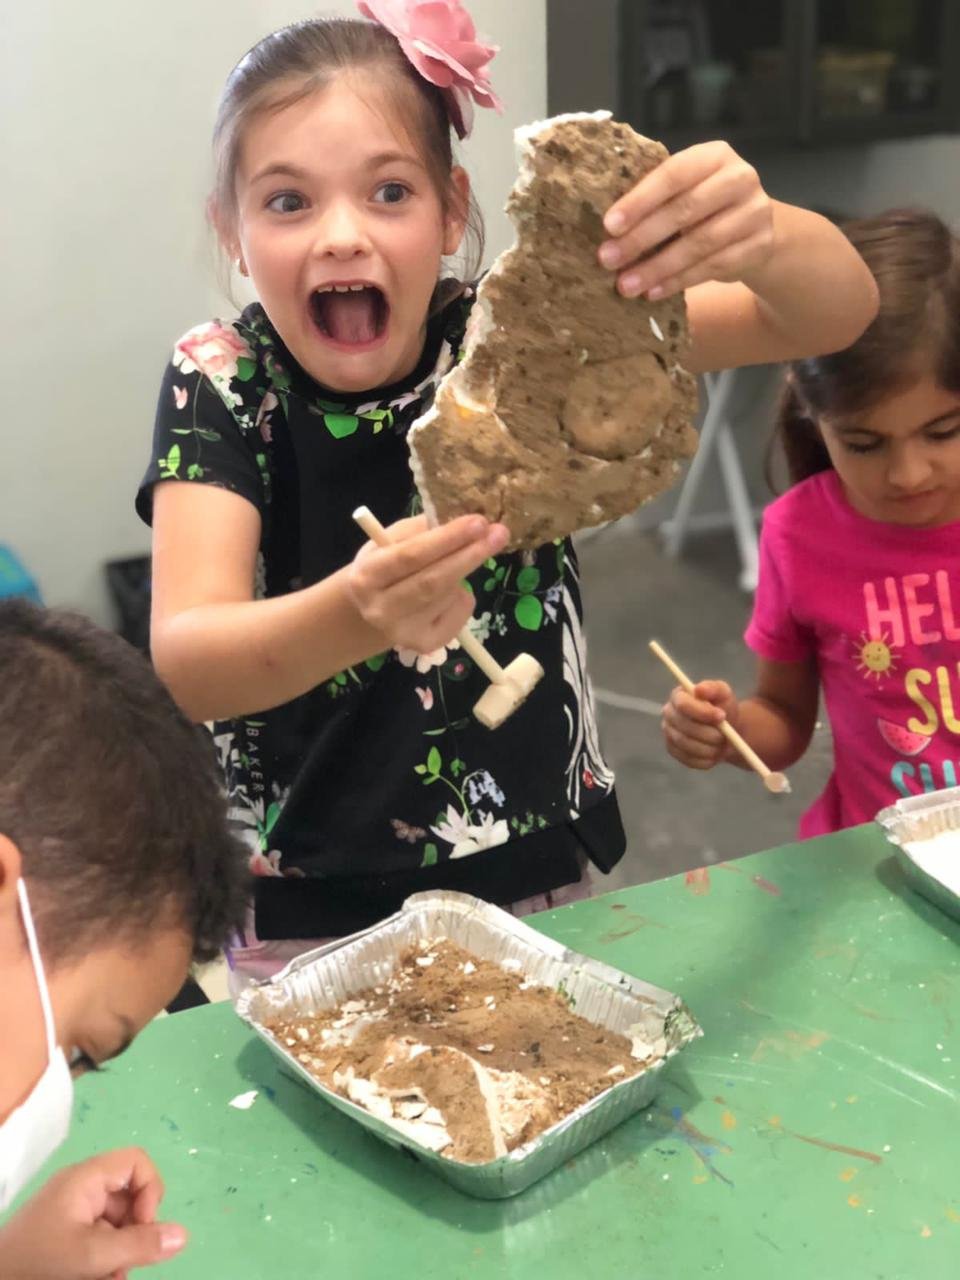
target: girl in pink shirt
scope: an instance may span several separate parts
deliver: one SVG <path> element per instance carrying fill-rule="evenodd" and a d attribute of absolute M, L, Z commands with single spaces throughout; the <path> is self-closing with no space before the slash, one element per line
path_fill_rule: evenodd
<path fill-rule="evenodd" d="M 960 243 L 932 213 L 905 211 L 852 223 L 847 233 L 875 275 L 880 291 L 880 314 L 860 340 L 844 352 L 790 364 L 778 427 L 793 486 L 764 513 L 760 580 L 746 642 L 759 658 L 756 690 L 741 702 L 723 681 L 704 680 L 691 696 L 677 688 L 664 711 L 663 729 L 669 754 L 690 768 L 709 769 L 722 762 L 741 764 L 716 726 L 728 719 L 773 769 L 784 769 L 801 757 L 811 741 L 821 689 L 834 738 L 834 767 L 828 785 L 800 822 L 801 837 L 816 836 L 873 819 L 878 810 L 902 797 L 956 785 L 960 779 Z"/>

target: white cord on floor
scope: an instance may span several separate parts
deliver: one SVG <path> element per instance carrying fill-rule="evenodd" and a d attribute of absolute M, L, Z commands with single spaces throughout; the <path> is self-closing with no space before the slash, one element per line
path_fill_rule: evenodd
<path fill-rule="evenodd" d="M 654 717 L 660 720 L 663 710 L 663 704 L 641 697 L 624 694 L 600 688 L 594 688 L 594 697 L 600 704 L 619 709 Z"/>

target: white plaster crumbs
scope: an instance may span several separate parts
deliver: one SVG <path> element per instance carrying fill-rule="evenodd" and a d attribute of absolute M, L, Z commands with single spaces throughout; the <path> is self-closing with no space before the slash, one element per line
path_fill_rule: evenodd
<path fill-rule="evenodd" d="M 258 1090 L 252 1090 L 238 1095 L 229 1102 L 229 1106 L 238 1110 L 249 1110 L 252 1106 L 258 1096 Z"/>
<path fill-rule="evenodd" d="M 662 1025 L 653 1020 L 642 1019 L 628 1027 L 624 1033 L 631 1040 L 631 1056 L 638 1060 L 658 1060 L 665 1057 L 667 1049 L 666 1042 L 662 1032 Z"/>

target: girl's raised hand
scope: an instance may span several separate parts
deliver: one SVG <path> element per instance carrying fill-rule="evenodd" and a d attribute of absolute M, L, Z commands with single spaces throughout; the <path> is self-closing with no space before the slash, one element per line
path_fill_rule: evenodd
<path fill-rule="evenodd" d="M 695 145 L 668 158 L 611 207 L 604 220 L 609 239 L 598 249 L 601 264 L 618 272 L 618 288 L 625 297 L 644 295 L 654 301 L 710 280 L 726 282 L 745 281 L 766 264 L 774 246 L 773 202 L 763 189 L 757 172 L 725 142 L 716 141 Z"/>
<path fill-rule="evenodd" d="M 481 516 L 463 516 L 435 529 L 428 528 L 425 516 L 394 523 L 388 530 L 393 545 L 380 548 L 369 542 L 360 551 L 347 572 L 346 586 L 354 606 L 367 623 L 381 633 L 391 646 L 412 649 L 419 653 L 429 653 L 448 643 L 466 623 L 473 610 L 474 600 L 462 580 L 481 566 L 485 560 L 501 552 L 509 540 L 509 531 L 501 524 L 491 524 Z"/>
<path fill-rule="evenodd" d="M 661 725 L 668 753 L 686 767 L 701 770 L 709 770 L 729 757 L 730 747 L 718 726 L 725 719 L 736 729 L 738 720 L 738 703 L 729 685 L 724 682 L 707 680 L 697 684 L 692 695 L 677 687 L 663 710 Z"/>

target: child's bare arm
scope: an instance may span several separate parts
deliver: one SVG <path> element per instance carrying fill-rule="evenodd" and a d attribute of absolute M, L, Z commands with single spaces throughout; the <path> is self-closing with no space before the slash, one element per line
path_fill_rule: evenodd
<path fill-rule="evenodd" d="M 797 761 L 807 750 L 816 721 L 819 683 L 815 662 L 776 663 L 760 658 L 756 693 L 739 703 L 728 685 L 719 681 L 705 681 L 696 686 L 693 696 L 676 688 L 663 711 L 662 726 L 668 753 L 689 768 L 708 770 L 723 762 L 748 767 L 719 731 L 718 725 L 726 718 L 772 770 L 783 770 Z"/>
<path fill-rule="evenodd" d="M 792 765 L 804 755 L 810 743 L 816 722 L 819 691 L 819 679 L 816 664 L 812 659 L 802 662 L 781 663 L 760 659 L 758 663 L 757 688 L 753 696 L 740 703 L 740 722 L 736 726 L 754 749 L 772 770 L 782 770 Z M 741 767 L 748 767 L 741 758 L 732 753 L 727 758 Z"/>
<path fill-rule="evenodd" d="M 392 529 L 398 545 L 384 549 L 365 548 L 352 564 L 311 587 L 267 600 L 254 600 L 256 560 L 260 534 L 260 514 L 243 497 L 212 486 L 167 481 L 157 486 L 154 497 L 153 599 L 150 643 L 156 668 L 185 712 L 196 721 L 234 718 L 288 702 L 340 671 L 397 644 L 427 652 L 449 641 L 470 616 L 472 601 L 461 580 L 504 546 L 506 530 L 468 516 L 428 532 L 422 519 L 402 522 Z"/>
<path fill-rule="evenodd" d="M 737 282 L 710 281 L 688 291 L 687 299 L 693 343 L 692 371 L 706 371 L 752 364 L 780 362 L 834 352 L 854 343 L 877 314 L 878 296 L 874 278 L 842 232 L 821 215 L 793 206 L 772 201 L 773 244 L 766 260 L 747 270 Z"/>
<path fill-rule="evenodd" d="M 783 361 L 835 351 L 854 343 L 877 313 L 878 295 L 873 276 L 845 236 L 826 219 L 810 211 L 774 201 L 764 191 L 758 173 L 725 142 L 703 143 L 673 155 L 608 210 L 605 223 L 612 238 L 600 248 L 601 262 L 618 272 L 619 289 L 628 296 L 667 296 L 685 289 L 693 343 L 688 365 L 695 372 Z"/>

